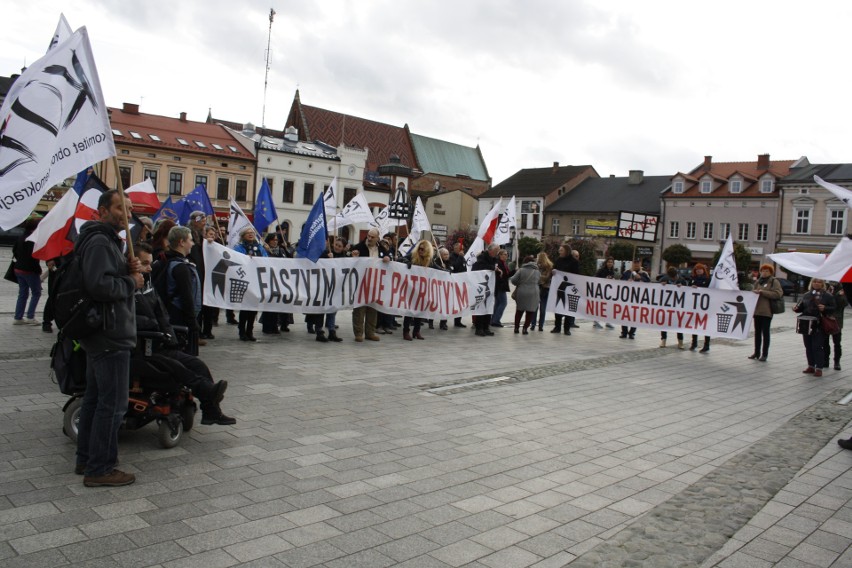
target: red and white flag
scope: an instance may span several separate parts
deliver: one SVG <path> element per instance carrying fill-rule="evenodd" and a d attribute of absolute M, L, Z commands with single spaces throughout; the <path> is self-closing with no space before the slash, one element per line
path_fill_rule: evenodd
<path fill-rule="evenodd" d="M 13 84 L 0 109 L 0 227 L 10 229 L 28 217 L 44 193 L 57 183 L 96 163 L 115 155 L 114 141 L 87 32 L 84 26 L 27 68 Z"/>
<path fill-rule="evenodd" d="M 133 185 L 125 190 L 126 195 L 134 205 L 140 205 L 153 212 L 159 210 L 161 205 L 156 191 L 150 178 L 146 178 L 143 182 Z"/>
<path fill-rule="evenodd" d="M 491 243 L 497 231 L 500 215 L 503 209 L 503 200 L 501 196 L 499 201 L 491 209 L 480 224 L 477 235 L 483 242 L 486 245 Z"/>
<path fill-rule="evenodd" d="M 821 254 L 792 252 L 769 254 L 768 257 L 789 272 L 793 272 L 804 276 L 821 278 L 829 281 L 852 282 L 852 239 L 844 237 L 827 257 Z"/>
<path fill-rule="evenodd" d="M 835 184 L 825 181 L 818 176 L 814 175 L 814 181 L 821 186 L 829 191 L 844 203 L 847 207 L 852 208 L 852 191 Z"/>
<path fill-rule="evenodd" d="M 500 218 L 495 235 L 492 242 L 501 245 L 509 244 L 512 240 L 511 235 L 511 230 L 516 227 L 516 200 L 513 195 Z"/>
<path fill-rule="evenodd" d="M 68 239 L 69 232 L 74 219 L 74 214 L 80 197 L 73 189 L 69 189 L 57 203 L 39 223 L 35 230 L 26 240 L 34 242 L 33 258 L 45 261 L 66 255 L 72 251 L 74 242 Z"/>

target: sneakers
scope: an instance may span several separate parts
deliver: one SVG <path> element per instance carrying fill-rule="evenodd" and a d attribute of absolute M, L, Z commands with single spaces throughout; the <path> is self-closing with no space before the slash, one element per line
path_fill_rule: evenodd
<path fill-rule="evenodd" d="M 594 328 L 597 329 L 603 329 L 603 327 L 599 322 L 595 321 L 593 325 Z"/>
<path fill-rule="evenodd" d="M 135 482 L 135 475 L 114 469 L 108 473 L 100 476 L 85 476 L 83 482 L 85 487 L 116 487 L 129 485 Z"/>
<path fill-rule="evenodd" d="M 227 416 L 220 411 L 218 415 L 202 415 L 201 425 L 232 425 L 236 424 L 236 419 L 232 417 Z"/>
<path fill-rule="evenodd" d="M 26 321 L 22 319 L 14 319 L 13 321 L 13 325 L 25 325 L 26 323 Z"/>

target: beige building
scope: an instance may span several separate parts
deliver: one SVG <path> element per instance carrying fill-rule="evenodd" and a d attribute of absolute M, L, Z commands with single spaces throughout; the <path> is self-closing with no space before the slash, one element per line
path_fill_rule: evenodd
<path fill-rule="evenodd" d="M 424 198 L 424 206 L 432 228 L 433 235 L 438 243 L 444 243 L 448 235 L 458 228 L 473 225 L 476 217 L 478 204 L 478 200 L 463 189 L 456 190 L 429 195 L 428 200 Z"/>

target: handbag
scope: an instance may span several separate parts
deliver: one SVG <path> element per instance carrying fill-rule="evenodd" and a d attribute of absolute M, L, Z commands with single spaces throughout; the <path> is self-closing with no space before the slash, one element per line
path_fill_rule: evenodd
<path fill-rule="evenodd" d="M 4 279 L 11 282 L 15 283 L 19 282 L 18 281 L 17 277 L 14 271 L 15 269 L 15 260 L 12 260 L 10 263 L 8 268 L 4 276 Z"/>
<path fill-rule="evenodd" d="M 781 314 L 785 312 L 785 302 L 783 298 L 774 299 L 770 300 L 770 305 L 772 314 Z"/>
<path fill-rule="evenodd" d="M 828 335 L 832 335 L 840 333 L 840 328 L 838 323 L 835 317 L 826 315 L 823 315 L 821 319 L 821 323 L 824 333 Z"/>

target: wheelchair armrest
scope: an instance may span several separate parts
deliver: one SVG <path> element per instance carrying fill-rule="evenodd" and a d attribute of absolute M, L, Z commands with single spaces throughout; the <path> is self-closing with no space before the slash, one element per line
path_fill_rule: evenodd
<path fill-rule="evenodd" d="M 145 339 L 162 339 L 166 337 L 166 334 L 158 331 L 149 331 L 137 330 L 137 337 Z"/>
<path fill-rule="evenodd" d="M 177 333 L 187 334 L 189 332 L 189 328 L 186 326 L 176 325 L 172 325 L 173 330 Z"/>

